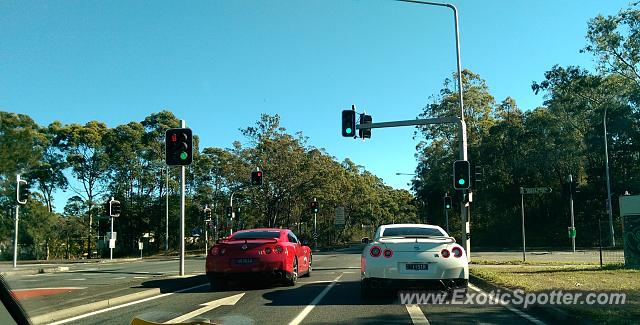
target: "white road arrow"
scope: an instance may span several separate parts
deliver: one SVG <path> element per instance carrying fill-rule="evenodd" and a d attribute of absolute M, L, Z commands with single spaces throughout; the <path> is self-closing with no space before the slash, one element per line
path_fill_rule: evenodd
<path fill-rule="evenodd" d="M 220 306 L 227 305 L 234 305 L 242 298 L 245 293 L 239 294 L 201 304 L 203 307 L 168 321 L 163 324 L 180 323 L 200 315 L 206 312 L 216 308 Z"/>

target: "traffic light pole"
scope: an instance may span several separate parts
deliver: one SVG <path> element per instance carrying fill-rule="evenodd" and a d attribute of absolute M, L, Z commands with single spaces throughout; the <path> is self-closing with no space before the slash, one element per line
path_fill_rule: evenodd
<path fill-rule="evenodd" d="M 166 211 L 165 222 L 165 256 L 169 255 L 168 254 L 169 238 L 169 166 L 166 166 L 166 182 L 165 186 L 166 190 L 165 207 Z"/>
<path fill-rule="evenodd" d="M 111 240 L 113 239 L 114 225 L 114 220 L 115 220 L 113 216 L 110 217 L 111 221 L 110 223 L 111 231 L 109 240 L 110 256 L 110 260 L 114 259 L 113 258 L 113 248 L 111 244 Z"/>
<path fill-rule="evenodd" d="M 524 199 L 524 193 L 521 187 L 521 209 L 522 229 L 522 246 L 523 262 L 526 262 L 526 250 L 525 231 L 525 220 Z"/>
<path fill-rule="evenodd" d="M 180 233 L 179 237 L 180 245 L 180 254 L 179 275 L 184 277 L 185 273 L 184 263 L 185 253 L 185 187 L 185 165 L 180 166 L 181 176 L 181 196 L 180 219 Z M 186 129 L 186 121 L 181 119 L 181 127 Z"/>
<path fill-rule="evenodd" d="M 18 232 L 19 212 L 19 204 L 17 204 L 16 207 L 15 215 L 14 232 L 14 237 L 13 258 L 13 268 L 16 268 L 17 266 L 18 243 Z"/>
<path fill-rule="evenodd" d="M 570 206 L 571 226 L 571 231 L 575 230 L 574 217 L 573 194 L 573 179 L 571 173 L 569 176 L 569 182 L 570 202 Z M 572 249 L 572 250 L 575 254 L 576 249 L 575 242 L 575 236 L 571 235 Z"/>
<path fill-rule="evenodd" d="M 449 224 L 448 209 L 445 209 L 445 213 L 446 229 L 448 235 L 449 233 Z"/>

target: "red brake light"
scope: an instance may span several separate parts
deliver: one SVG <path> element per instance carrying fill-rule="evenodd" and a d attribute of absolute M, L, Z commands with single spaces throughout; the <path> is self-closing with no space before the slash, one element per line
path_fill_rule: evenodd
<path fill-rule="evenodd" d="M 449 250 L 445 249 L 444 248 L 441 252 L 441 256 L 444 258 L 448 258 L 450 255 L 450 254 Z"/>
<path fill-rule="evenodd" d="M 458 258 L 462 256 L 463 254 L 462 249 L 459 247 L 454 247 L 452 250 L 452 252 L 454 256 L 454 257 Z"/>
<path fill-rule="evenodd" d="M 270 254 L 272 251 L 272 249 L 268 247 L 266 249 L 265 247 L 265 252 L 266 254 Z"/>
<path fill-rule="evenodd" d="M 382 252 L 381 248 L 377 246 L 372 246 L 370 250 L 370 255 L 373 257 L 378 257 L 380 256 Z"/>
<path fill-rule="evenodd" d="M 385 249 L 383 253 L 384 257 L 389 258 L 393 256 L 393 251 L 390 249 Z"/>
<path fill-rule="evenodd" d="M 283 252 L 283 247 L 278 245 L 274 247 L 276 248 L 275 249 L 276 253 L 280 254 L 281 253 Z"/>
<path fill-rule="evenodd" d="M 210 254 L 214 256 L 217 256 L 219 253 L 219 247 L 215 246 L 213 246 L 210 251 Z"/>

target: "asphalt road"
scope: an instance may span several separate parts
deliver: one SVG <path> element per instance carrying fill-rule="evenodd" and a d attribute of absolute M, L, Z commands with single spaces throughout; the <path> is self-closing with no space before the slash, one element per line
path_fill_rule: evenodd
<path fill-rule="evenodd" d="M 115 291 L 111 296 L 154 287 L 166 288 L 173 283 L 172 289 L 163 290 L 157 295 L 108 308 L 104 308 L 67 319 L 69 324 L 128 324 L 136 317 L 149 321 L 161 323 L 176 319 L 180 321 L 206 320 L 217 323 L 232 324 L 385 324 L 393 323 L 420 324 L 468 323 L 473 324 L 524 324 L 532 322 L 502 306 L 403 305 L 394 294 L 363 300 L 359 290 L 359 275 L 360 255 L 357 249 L 314 254 L 314 270 L 311 276 L 300 278 L 297 285 L 292 287 L 256 283 L 248 284 L 237 283 L 224 292 L 211 292 L 203 274 L 204 258 L 191 258 L 187 260 L 187 273 L 192 276 L 182 280 L 171 276 L 177 271 L 177 260 L 155 260 L 76 267 L 71 272 L 14 277 L 8 281 L 18 289 L 63 286 L 86 287 L 71 292 L 43 297 L 25 298 L 22 302 L 31 315 L 79 304 L 86 303 L 99 291 Z"/>

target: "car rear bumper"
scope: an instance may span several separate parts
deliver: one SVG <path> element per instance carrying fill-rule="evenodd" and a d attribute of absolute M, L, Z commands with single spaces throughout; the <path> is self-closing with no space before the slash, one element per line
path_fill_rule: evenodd
<path fill-rule="evenodd" d="M 209 256 L 206 263 L 206 270 L 207 274 L 211 273 L 220 274 L 232 274 L 236 273 L 241 274 L 252 274 L 263 273 L 268 274 L 280 271 L 286 271 L 285 261 L 285 257 L 268 257 L 268 258 L 257 256 L 246 256 L 246 258 L 251 258 L 255 260 L 252 264 L 237 264 L 233 261 L 237 258 L 223 257 L 218 257 L 214 258 Z"/>
<path fill-rule="evenodd" d="M 429 290 L 448 290 L 468 287 L 468 279 L 461 278 L 445 279 L 399 279 L 377 278 L 363 278 L 361 284 L 364 287 L 374 289 L 406 289 Z"/>
<path fill-rule="evenodd" d="M 211 280 L 243 280 L 247 281 L 256 280 L 287 280 L 292 278 L 293 274 L 284 270 L 273 270 L 269 271 L 249 272 L 207 272 L 207 277 Z"/>

